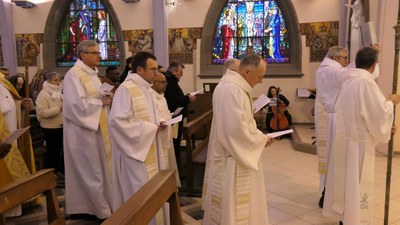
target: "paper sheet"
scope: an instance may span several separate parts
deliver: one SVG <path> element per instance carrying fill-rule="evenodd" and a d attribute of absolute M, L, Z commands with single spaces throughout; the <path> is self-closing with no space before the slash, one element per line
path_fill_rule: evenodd
<path fill-rule="evenodd" d="M 293 133 L 293 129 L 289 129 L 289 130 L 280 131 L 278 132 L 268 133 L 267 136 L 271 138 L 275 138 L 286 134 Z"/>
<path fill-rule="evenodd" d="M 261 94 L 253 104 L 253 109 L 254 113 L 258 112 L 259 110 L 270 102 L 270 99 L 266 96 L 268 95 L 262 94 Z"/>
<path fill-rule="evenodd" d="M 13 132 L 8 137 L 3 140 L 4 143 L 12 144 L 14 141 L 27 131 L 30 127 L 29 125 L 29 127 L 18 129 L 17 129 Z"/>
<path fill-rule="evenodd" d="M 184 116 L 180 115 L 172 119 L 165 121 L 165 125 L 171 125 L 179 122 L 182 121 L 182 117 Z"/>
<path fill-rule="evenodd" d="M 100 86 L 100 92 L 101 90 L 102 94 L 107 95 L 112 95 L 112 94 L 111 90 L 115 87 L 105 82 Z"/>
<path fill-rule="evenodd" d="M 194 96 L 204 91 L 203 87 L 202 89 L 199 90 L 194 92 L 191 92 L 190 95 Z"/>
<path fill-rule="evenodd" d="M 174 117 L 178 115 L 182 110 L 184 107 L 178 107 L 173 113 L 171 116 Z"/>

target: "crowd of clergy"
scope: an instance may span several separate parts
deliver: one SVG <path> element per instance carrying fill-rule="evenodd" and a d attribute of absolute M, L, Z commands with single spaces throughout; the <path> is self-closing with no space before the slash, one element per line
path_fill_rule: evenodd
<path fill-rule="evenodd" d="M 59 143 L 63 144 L 63 159 L 59 159 L 60 151 L 50 153 L 47 167 L 56 168 L 57 176 L 65 176 L 66 213 L 73 218 L 94 218 L 101 222 L 114 212 L 160 170 L 167 169 L 177 170 L 176 149 L 179 154 L 182 121 L 172 126 L 172 113 L 181 106 L 183 116 L 187 116 L 187 105 L 197 99 L 194 95 L 185 95 L 177 83 L 183 75 L 184 64 L 173 61 L 165 74 L 160 73 L 156 57 L 149 52 L 139 52 L 127 61 L 127 68 L 123 80 L 119 79 L 119 71 L 114 67 L 107 68 L 107 76 L 99 80 L 98 67 L 101 57 L 98 44 L 94 41 L 84 40 L 76 48 L 78 58 L 75 64 L 65 75 L 61 87 L 61 75 L 57 73 L 46 73 L 46 82 L 32 82 L 43 89 L 31 95 L 35 99 L 38 118 L 46 133 L 48 149 L 60 149 Z M 393 107 L 400 102 L 399 94 L 383 95 L 375 81 L 379 74 L 378 57 L 380 49 L 378 45 L 359 49 L 355 61 L 348 64 L 348 50 L 336 46 L 329 49 L 316 74 L 317 97 L 315 103 L 315 116 L 319 173 L 322 196 L 319 202 L 325 216 L 337 219 L 342 224 L 350 225 L 373 224 L 373 195 L 375 147 L 379 142 L 388 142 L 393 131 Z M 268 66 L 259 55 L 249 55 L 240 60 L 230 59 L 226 61 L 222 77 L 213 94 L 213 114 L 204 180 L 202 206 L 204 213 L 203 225 L 221 225 L 244 224 L 250 225 L 269 224 L 268 219 L 266 193 L 261 155 L 275 139 L 258 129 L 254 117 L 252 94 L 253 88 L 262 82 Z M 2 141 L 19 127 L 21 110 L 33 108 L 33 103 L 28 99 L 23 99 L 14 86 L 0 73 L 0 111 L 0 168 L 2 172 L 0 186 L 35 172 L 32 166 L 25 163 L 15 143 L 9 144 Z M 169 224 L 168 207 L 162 207 L 150 224 Z M 10 216 L 21 215 L 21 207 L 16 207 L 5 215 Z M 180 185 L 178 172 L 175 178 Z"/>

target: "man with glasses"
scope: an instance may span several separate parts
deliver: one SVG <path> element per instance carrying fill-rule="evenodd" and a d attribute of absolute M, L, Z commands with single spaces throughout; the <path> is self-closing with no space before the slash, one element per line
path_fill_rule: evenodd
<path fill-rule="evenodd" d="M 158 65 L 155 56 L 147 52 L 139 52 L 133 57 L 132 64 L 132 70 L 117 90 L 115 94 L 109 118 L 109 124 L 111 141 L 113 149 L 113 199 L 112 206 L 115 211 L 161 169 L 167 168 L 164 158 L 164 151 L 163 147 L 168 145 L 171 140 L 162 138 L 162 134 L 167 126 L 163 124 L 167 118 L 162 118 L 157 110 L 153 96 L 151 87 L 158 73 Z"/>
<path fill-rule="evenodd" d="M 108 107 L 111 103 L 112 97 L 104 93 L 100 90 L 101 83 L 98 77 L 98 71 L 97 66 L 99 65 L 100 57 L 99 47 L 97 43 L 86 39 L 77 46 L 77 54 L 78 58 L 74 66 L 69 70 L 65 76 L 63 86 L 63 106 L 64 150 L 66 190 L 66 209 L 68 214 L 73 214 L 70 218 L 82 219 L 97 218 L 103 220 L 111 215 L 111 147 L 108 134 L 107 125 Z"/>
<path fill-rule="evenodd" d="M 323 190 L 319 203 L 319 207 L 323 208 L 325 189 L 325 182 L 327 171 L 327 165 L 330 152 L 330 148 L 333 114 L 333 108 L 336 98 L 341 87 L 342 80 L 348 64 L 348 53 L 347 49 L 337 46 L 335 46 L 330 48 L 327 54 L 316 73 L 316 84 L 317 94 L 315 102 L 315 118 L 316 140 L 318 160 L 318 171 L 320 175 L 320 189 Z"/>

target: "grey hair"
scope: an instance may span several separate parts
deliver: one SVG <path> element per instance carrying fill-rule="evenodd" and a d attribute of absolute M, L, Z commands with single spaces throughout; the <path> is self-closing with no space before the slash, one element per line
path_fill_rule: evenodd
<path fill-rule="evenodd" d="M 46 80 L 48 81 L 52 79 L 53 78 L 58 75 L 58 77 L 59 75 L 61 79 L 61 75 L 57 72 L 49 72 L 47 73 L 46 74 Z"/>
<path fill-rule="evenodd" d="M 338 56 L 340 56 L 340 53 L 343 51 L 347 52 L 349 51 L 345 48 L 338 46 L 334 46 L 330 48 L 329 49 L 326 55 L 327 58 L 333 59 L 333 57 Z"/>
<path fill-rule="evenodd" d="M 263 59 L 262 60 L 261 56 L 254 54 L 252 54 L 245 57 L 241 60 L 239 68 L 241 69 L 247 67 L 251 66 L 249 67 L 257 68 L 260 64 Z"/>
<path fill-rule="evenodd" d="M 229 69 L 235 71 L 239 68 L 234 68 L 235 66 L 235 62 L 239 61 L 240 63 L 240 60 L 233 58 L 231 58 L 226 61 L 225 62 L 223 66 L 223 74 L 225 74 L 228 68 Z"/>
<path fill-rule="evenodd" d="M 84 53 L 85 53 L 89 50 L 87 49 L 94 46 L 98 46 L 98 45 L 95 41 L 89 40 L 85 40 L 81 42 L 80 42 L 77 47 L 77 55 L 80 60 L 81 58 L 81 54 Z"/>
<path fill-rule="evenodd" d="M 183 69 L 185 68 L 184 64 L 179 61 L 175 60 L 172 60 L 174 61 L 170 61 L 172 62 L 170 63 L 168 68 L 167 71 L 173 72 L 177 71 L 179 67 L 182 67 Z"/>

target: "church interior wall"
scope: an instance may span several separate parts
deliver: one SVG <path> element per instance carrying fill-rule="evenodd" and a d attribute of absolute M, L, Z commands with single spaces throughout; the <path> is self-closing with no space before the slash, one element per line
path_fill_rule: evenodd
<path fill-rule="evenodd" d="M 296 97 L 296 92 L 297 88 L 315 88 L 315 73 L 320 63 L 318 62 L 309 62 L 310 53 L 308 48 L 305 44 L 305 36 L 302 36 L 302 70 L 303 76 L 299 78 L 265 78 L 262 84 L 257 86 L 253 93 L 254 97 L 266 92 L 270 85 L 279 86 L 291 103 L 289 111 L 292 113 L 293 121 L 299 123 L 309 123 L 313 122 L 313 118 L 311 114 L 311 110 L 313 106 L 313 100 L 300 98 Z M 370 0 L 370 11 L 371 20 L 375 22 L 378 31 L 378 38 L 382 45 L 382 54 L 380 58 L 381 72 L 381 76 L 378 80 L 378 83 L 385 95 L 391 93 L 393 71 L 394 51 L 394 34 L 393 25 L 395 25 L 397 17 L 397 3 L 393 1 L 381 0 Z M 203 27 L 207 12 L 212 0 L 180 0 L 176 6 L 167 6 L 168 24 L 168 28 L 193 27 Z M 126 3 L 120 0 L 111 0 L 110 2 L 117 13 L 119 22 L 123 30 L 142 29 L 151 29 L 153 25 L 152 16 L 152 1 L 148 0 L 143 0 L 136 3 Z M 324 1 L 302 0 L 291 0 L 294 6 L 300 23 L 327 21 L 338 21 L 340 18 L 340 5 L 342 1 Z M 14 31 L 16 33 L 43 33 L 48 13 L 53 2 L 51 1 L 46 1 L 31 9 L 24 9 L 14 6 L 12 7 Z M 185 92 L 190 92 L 202 88 L 203 82 L 218 82 L 218 79 L 201 79 L 197 76 L 200 72 L 199 66 L 200 66 L 199 60 L 201 52 L 195 51 L 194 64 L 186 66 L 185 72 L 180 84 Z M 30 74 L 33 75 L 37 69 L 36 67 L 30 67 Z M 130 55 L 127 48 L 125 48 L 126 56 Z M 25 68 L 19 67 L 18 71 L 23 72 Z M 200 41 L 198 40 L 198 50 Z"/>

